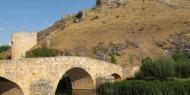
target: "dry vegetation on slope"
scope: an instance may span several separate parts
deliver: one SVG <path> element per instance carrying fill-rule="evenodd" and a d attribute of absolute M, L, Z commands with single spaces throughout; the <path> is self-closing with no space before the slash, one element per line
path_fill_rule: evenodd
<path fill-rule="evenodd" d="M 82 56 L 94 58 L 103 60 L 111 62 L 114 56 L 116 60 L 116 63 L 126 68 L 130 68 L 134 66 L 138 66 L 142 58 L 149 56 L 156 58 L 170 55 L 174 49 L 178 46 L 185 51 L 188 52 L 190 51 L 190 1 L 188 0 L 128 0 L 126 5 L 118 6 L 110 8 L 110 6 L 99 6 L 91 9 L 87 9 L 82 11 L 77 14 L 70 15 L 58 21 L 50 27 L 40 32 L 38 36 L 39 43 L 35 48 L 45 46 L 49 48 L 57 49 L 63 51 L 65 56 Z M 3 52 L 0 56 L 10 56 L 10 49 L 9 51 Z"/>
<path fill-rule="evenodd" d="M 65 56 L 82 56 L 94 58 L 104 60 L 110 62 L 112 55 L 115 55 L 116 63 L 126 68 L 132 69 L 131 67 L 139 65 L 142 58 L 149 56 L 154 57 L 167 56 L 178 46 L 185 51 L 188 52 L 190 51 L 190 0 L 170 0 L 170 3 L 166 0 L 128 0 L 128 2 L 125 6 L 121 6 L 117 8 L 109 8 L 106 6 L 97 7 L 89 10 L 85 10 L 76 14 L 78 15 L 66 16 L 65 18 L 58 21 L 50 27 L 40 32 L 39 33 L 39 42 L 36 47 L 46 46 L 49 48 L 57 49 L 63 51 Z M 0 53 L 0 58 L 10 58 L 10 50 Z M 14 93 L 17 95 L 17 89 L 13 89 L 6 93 Z M 1 85 L 5 85 L 3 84 L 0 82 Z"/>
<path fill-rule="evenodd" d="M 39 41 L 39 46 L 46 45 L 46 46 L 64 51 L 66 55 L 81 56 L 85 56 L 93 58 L 101 59 L 110 62 L 111 58 L 111 55 L 115 55 L 118 64 L 124 67 L 129 67 L 139 65 L 142 58 L 149 56 L 153 57 L 164 56 L 168 56 L 170 51 L 174 50 L 178 42 L 181 44 L 190 44 L 182 42 L 183 36 L 179 39 L 177 35 L 189 35 L 190 31 L 190 10 L 188 6 L 190 3 L 190 1 L 184 0 L 176 1 L 171 1 L 181 7 L 174 7 L 162 2 L 160 2 L 157 0 L 128 0 L 128 3 L 126 5 L 115 8 L 109 8 L 105 6 L 94 8 L 90 10 L 86 10 L 82 11 L 82 17 L 76 21 L 76 19 L 68 20 L 63 19 L 55 23 L 54 25 L 43 32 L 41 32 L 40 36 L 46 33 L 49 33 L 44 37 L 47 37 Z M 65 23 L 66 20 L 70 23 Z M 51 30 L 50 33 L 46 31 Z"/>

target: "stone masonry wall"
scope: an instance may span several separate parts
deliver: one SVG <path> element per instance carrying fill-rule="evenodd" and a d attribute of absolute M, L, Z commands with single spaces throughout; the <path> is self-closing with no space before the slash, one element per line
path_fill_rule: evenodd
<path fill-rule="evenodd" d="M 67 71 L 72 69 L 73 68 L 77 67 L 82 69 L 86 71 L 90 76 L 93 82 L 94 86 L 95 89 L 96 85 L 96 80 L 97 78 L 106 77 L 110 76 L 115 73 L 119 75 L 123 78 L 123 70 L 121 66 L 116 65 L 102 61 L 100 61 L 88 58 L 80 57 L 52 57 L 48 58 L 35 58 L 29 59 L 9 60 L 4 60 L 0 61 L 0 76 L 9 80 L 15 83 L 21 88 L 24 93 L 24 95 L 55 95 L 55 92 L 57 88 L 57 86 L 60 80 Z M 85 86 L 85 81 L 84 84 Z"/>

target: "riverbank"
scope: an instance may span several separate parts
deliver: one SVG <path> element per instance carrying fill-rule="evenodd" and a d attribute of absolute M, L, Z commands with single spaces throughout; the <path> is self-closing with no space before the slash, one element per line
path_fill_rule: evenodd
<path fill-rule="evenodd" d="M 102 85 L 98 88 L 98 92 L 102 95 L 190 95 L 190 81 L 163 81 L 155 80 L 151 81 L 141 80 L 126 80 L 124 81 L 112 83 L 106 83 Z"/>
<path fill-rule="evenodd" d="M 102 95 L 190 95 L 190 79 L 189 81 L 190 75 L 190 54 L 180 52 L 179 50 L 176 50 L 176 52 L 172 57 L 155 59 L 148 57 L 142 60 L 142 64 L 140 68 L 139 72 L 136 73 L 134 78 L 131 79 L 133 80 L 125 80 L 120 82 L 110 83 L 106 83 L 100 86 L 99 85 L 98 92 Z"/>

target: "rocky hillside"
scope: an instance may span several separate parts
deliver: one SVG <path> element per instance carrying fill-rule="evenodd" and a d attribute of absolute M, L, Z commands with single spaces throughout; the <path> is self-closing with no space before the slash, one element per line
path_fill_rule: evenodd
<path fill-rule="evenodd" d="M 40 47 L 45 46 L 45 47 L 57 49 L 63 51 L 65 56 L 82 56 L 94 58 L 111 62 L 112 58 L 116 59 L 116 63 L 124 67 L 138 66 L 142 58 L 149 56 L 156 58 L 162 56 L 168 56 L 178 46 L 184 50 L 189 51 L 190 47 L 190 41 L 189 43 L 190 33 L 190 0 L 125 0 L 97 0 L 97 4 L 94 8 L 90 9 L 85 9 L 76 14 L 69 15 L 62 19 L 58 21 L 50 27 L 40 32 L 38 36 L 39 44 L 35 47 Z"/>
<path fill-rule="evenodd" d="M 85 9 L 81 11 L 76 14 L 69 15 L 62 19 L 61 19 L 51 26 L 44 30 L 38 33 L 38 45 L 34 48 L 42 47 L 46 47 L 56 49 L 63 51 L 65 56 L 83 56 L 112 62 L 113 56 L 117 63 L 125 68 L 130 68 L 128 71 L 132 71 L 131 67 L 135 67 L 140 65 L 142 58 L 149 56 L 155 58 L 161 57 L 168 56 L 174 51 L 177 46 L 182 50 L 190 53 L 190 0 L 111 0 L 113 2 L 106 2 L 110 0 L 98 0 L 97 0 L 97 4 L 94 8 L 90 9 Z M 7 86 L 10 88 L 3 88 L 8 91 L 2 95 L 10 95 L 10 93 L 14 93 L 14 95 L 21 95 L 18 89 L 11 86 Z M 10 50 L 9 50 L 0 54 L 0 58 L 10 58 Z M 0 85 L 9 85 L 4 83 L 0 81 Z M 0 91 L 0 95 L 3 91 Z"/>

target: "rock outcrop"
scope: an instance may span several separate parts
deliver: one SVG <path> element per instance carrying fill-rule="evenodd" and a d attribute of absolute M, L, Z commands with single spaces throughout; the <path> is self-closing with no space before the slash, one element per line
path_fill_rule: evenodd
<path fill-rule="evenodd" d="M 117 7 L 121 5 L 125 5 L 127 2 L 127 0 L 96 0 L 96 5 L 100 6 L 105 5 L 111 7 Z"/>
<path fill-rule="evenodd" d="M 78 13 L 62 18 L 53 25 L 44 31 L 39 33 L 40 43 L 39 41 L 38 47 L 43 46 L 43 42 L 44 43 L 48 42 L 48 48 L 51 48 L 63 51 L 65 56 L 78 56 L 87 57 L 104 60 L 105 61 L 111 62 L 111 58 L 114 54 L 117 63 L 125 68 L 132 68 L 141 64 L 142 59 L 148 56 L 155 58 L 169 56 L 172 54 L 176 46 L 180 47 L 185 51 L 190 51 L 189 40 L 190 21 L 189 14 L 190 16 L 189 9 L 186 7 L 190 6 L 190 1 L 184 0 L 125 0 L 96 0 L 96 6 L 91 9 L 85 9 Z M 169 6 L 173 4 L 177 4 L 185 8 Z M 186 34 L 182 33 L 184 30 Z"/>

